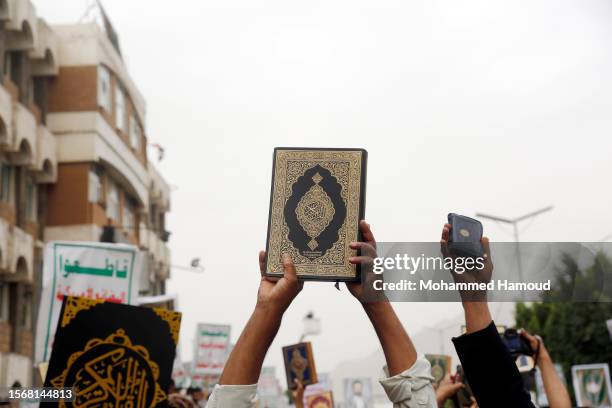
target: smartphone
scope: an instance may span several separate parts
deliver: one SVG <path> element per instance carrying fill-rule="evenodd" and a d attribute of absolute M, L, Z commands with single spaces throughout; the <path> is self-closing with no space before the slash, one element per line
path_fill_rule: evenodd
<path fill-rule="evenodd" d="M 448 213 L 448 222 L 451 226 L 448 244 L 449 250 L 453 256 L 474 258 L 478 258 L 484 256 L 484 251 L 481 242 L 483 231 L 483 227 L 480 221 L 461 215 L 454 213 Z"/>

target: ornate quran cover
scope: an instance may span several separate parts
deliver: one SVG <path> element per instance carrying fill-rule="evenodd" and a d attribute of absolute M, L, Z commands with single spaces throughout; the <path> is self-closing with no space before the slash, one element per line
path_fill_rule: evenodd
<path fill-rule="evenodd" d="M 328 149 L 276 148 L 274 152 L 273 170 L 267 242 L 266 277 L 281 277 L 283 273 L 282 260 L 283 252 L 291 255 L 300 279 L 311 280 L 354 281 L 359 279 L 359 269 L 347 260 L 357 252 L 349 248 L 349 243 L 360 239 L 358 222 L 364 218 L 367 152 L 362 149 Z"/>
<path fill-rule="evenodd" d="M 74 402 L 55 402 L 41 403 L 41 406 L 80 407 L 131 407 L 136 408 L 161 407 L 167 405 L 167 391 L 170 380 L 180 328 L 181 314 L 173 311 L 132 306 L 99 300 L 68 296 L 64 298 L 45 382 L 45 387 L 72 387 L 75 394 Z"/>
<path fill-rule="evenodd" d="M 431 364 L 431 373 L 434 378 L 435 383 L 438 384 L 443 380 L 446 374 L 450 374 L 451 370 L 451 356 L 446 355 L 426 354 L 425 357 Z"/>
<path fill-rule="evenodd" d="M 304 386 L 317 383 L 318 381 L 311 344 L 310 342 L 305 342 L 283 347 L 283 355 L 288 387 L 290 389 L 295 389 L 296 387 L 294 380 L 296 379 L 301 381 Z"/>

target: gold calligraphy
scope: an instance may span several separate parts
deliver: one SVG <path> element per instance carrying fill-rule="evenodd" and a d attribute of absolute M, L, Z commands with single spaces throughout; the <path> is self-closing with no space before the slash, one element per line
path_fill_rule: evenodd
<path fill-rule="evenodd" d="M 153 407 L 167 398 L 158 381 L 159 375 L 159 366 L 150 359 L 148 351 L 142 346 L 134 345 L 121 328 L 105 339 L 93 339 L 88 342 L 84 350 L 71 354 L 66 368 L 61 375 L 51 380 L 52 386 L 59 387 L 72 386 L 75 392 L 75 398 L 72 406 L 79 408 L 108 407 L 144 408 Z M 64 402 L 60 402 L 60 407 L 66 406 Z"/>

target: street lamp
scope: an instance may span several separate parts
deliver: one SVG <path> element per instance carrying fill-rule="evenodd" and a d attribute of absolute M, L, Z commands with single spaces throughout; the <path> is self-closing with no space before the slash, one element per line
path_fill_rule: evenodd
<path fill-rule="evenodd" d="M 552 210 L 554 206 L 549 206 L 544 208 L 537 210 L 516 218 L 512 219 L 505 218 L 481 213 L 476 213 L 476 217 L 483 218 L 499 222 L 509 224 L 513 226 L 514 238 L 516 245 L 516 253 L 518 268 L 519 278 L 520 282 L 523 282 L 523 276 L 522 265 L 519 242 L 519 235 L 518 224 L 522 221 L 533 218 L 544 213 Z M 521 289 L 521 296 L 523 299 L 524 294 Z"/>
<path fill-rule="evenodd" d="M 313 312 L 311 311 L 302 319 L 303 325 L 303 332 L 300 338 L 299 342 L 302 342 L 306 336 L 311 335 L 319 335 L 321 332 L 321 324 L 320 319 L 315 317 Z"/>
<path fill-rule="evenodd" d="M 172 268 L 175 268 L 181 270 L 197 273 L 201 273 L 205 271 L 204 267 L 201 263 L 201 259 L 198 257 L 191 259 L 189 266 L 177 265 L 171 265 Z"/>

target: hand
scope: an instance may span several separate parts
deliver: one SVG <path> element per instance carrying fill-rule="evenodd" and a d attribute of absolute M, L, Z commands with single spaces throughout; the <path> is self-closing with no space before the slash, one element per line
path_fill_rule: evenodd
<path fill-rule="evenodd" d="M 452 382 L 450 374 L 446 374 L 443 380 L 441 381 L 436 390 L 436 399 L 439 407 L 443 407 L 445 402 L 450 398 L 456 394 L 460 389 L 464 387 L 463 383 L 459 382 L 455 383 Z"/>
<path fill-rule="evenodd" d="M 528 341 L 531 348 L 535 353 L 537 353 L 534 357 L 538 365 L 542 364 L 543 359 L 549 357 L 548 352 L 541 337 L 538 335 L 532 335 L 524 329 L 519 329 L 519 335 L 524 338 Z"/>
<path fill-rule="evenodd" d="M 346 285 L 351 294 L 358 300 L 363 303 L 365 303 L 363 281 L 367 283 L 375 278 L 374 274 L 372 272 L 372 267 L 374 260 L 377 256 L 376 249 L 376 241 L 371 230 L 371 226 L 365 220 L 361 220 L 359 224 L 360 231 L 364 242 L 353 242 L 349 244 L 350 248 L 359 251 L 359 255 L 349 258 L 349 263 L 361 266 L 362 277 L 361 282 L 346 282 Z"/>
<path fill-rule="evenodd" d="M 265 251 L 260 251 L 259 256 L 260 271 L 262 276 L 258 292 L 256 308 L 282 315 L 303 288 L 303 283 L 298 280 L 295 267 L 291 258 L 288 254 L 284 254 L 282 259 L 284 271 L 284 276 L 280 279 L 273 281 L 265 277 Z"/>
<path fill-rule="evenodd" d="M 294 384 L 295 382 L 296 387 L 293 391 L 292 389 L 292 394 L 296 408 L 300 408 L 303 407 L 304 390 L 304 386 L 302 382 L 298 379 L 294 379 Z"/>
<path fill-rule="evenodd" d="M 491 281 L 493 269 L 493 265 L 490 252 L 489 239 L 486 237 L 482 237 L 481 242 L 484 252 L 484 268 L 481 269 L 477 267 L 471 270 L 468 270 L 463 273 L 452 272 L 453 279 L 457 282 L 468 283 L 488 283 Z M 450 223 L 446 223 L 443 228 L 440 242 L 442 254 L 446 258 L 456 258 L 449 251 L 448 244 L 450 233 L 452 227 Z M 486 297 L 486 291 L 462 291 L 461 294 L 463 300 L 484 300 L 483 297 Z"/>

